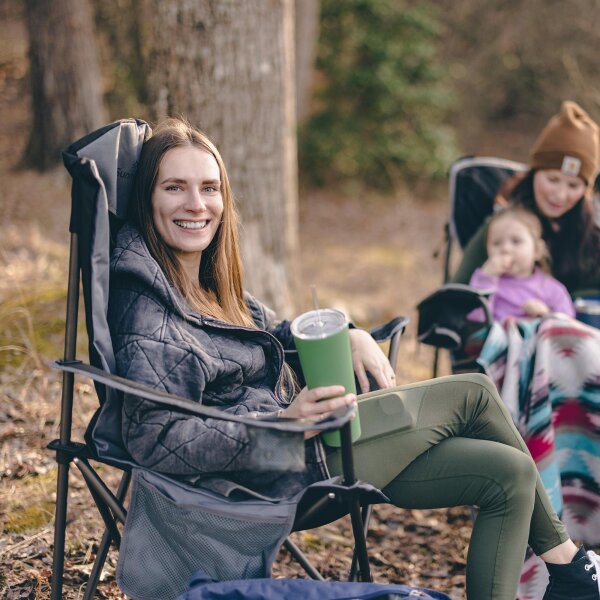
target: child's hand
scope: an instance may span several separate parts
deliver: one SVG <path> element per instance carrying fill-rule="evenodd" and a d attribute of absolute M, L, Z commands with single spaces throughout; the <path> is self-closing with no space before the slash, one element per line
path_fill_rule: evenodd
<path fill-rule="evenodd" d="M 489 256 L 488 260 L 482 265 L 481 270 L 486 274 L 490 276 L 498 276 L 509 272 L 512 266 L 512 258 L 503 254 L 496 254 Z"/>
<path fill-rule="evenodd" d="M 549 308 L 543 301 L 536 299 L 530 299 L 525 302 L 521 307 L 526 314 L 530 317 L 540 317 L 550 312 Z"/>

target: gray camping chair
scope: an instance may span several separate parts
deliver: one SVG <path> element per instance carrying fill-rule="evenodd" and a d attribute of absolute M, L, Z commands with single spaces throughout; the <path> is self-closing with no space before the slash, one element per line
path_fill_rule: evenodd
<path fill-rule="evenodd" d="M 512 176 L 527 169 L 527 165 L 506 159 L 491 157 L 464 157 L 454 162 L 449 169 L 449 216 L 444 228 L 445 250 L 443 265 L 443 286 L 426 297 L 417 306 L 419 316 L 417 337 L 420 342 L 435 347 L 432 376 L 436 378 L 438 369 L 439 349 L 450 351 L 450 360 L 453 373 L 481 371 L 476 361 L 479 344 L 485 337 L 484 333 L 491 325 L 492 319 L 488 303 L 489 294 L 462 284 L 450 283 L 450 265 L 453 248 L 457 245 L 463 249 L 493 211 L 495 197 L 502 183 Z M 467 315 L 476 308 L 482 309 L 485 316 L 485 322 L 475 324 L 467 319 Z"/>
<path fill-rule="evenodd" d="M 111 542 L 121 548 L 118 571 L 121 585 L 134 597 L 172 598 L 184 589 L 188 576 L 201 567 L 216 579 L 266 576 L 279 545 L 289 531 L 313 527 L 350 513 L 356 545 L 351 578 L 371 581 L 365 536 L 369 505 L 387 500 L 379 490 L 356 480 L 353 469 L 350 430 L 351 409 L 317 423 L 272 418 L 252 419 L 231 415 L 114 375 L 115 363 L 107 319 L 111 241 L 124 219 L 137 160 L 151 129 L 144 121 L 128 119 L 106 126 L 76 142 L 64 151 L 64 162 L 73 178 L 69 276 L 64 358 L 52 364 L 63 372 L 60 437 L 48 445 L 56 454 L 58 472 L 52 586 L 52 600 L 62 598 L 69 470 L 72 463 L 81 472 L 106 526 L 83 598 L 93 597 Z M 121 441 L 121 393 L 130 393 L 186 413 L 245 424 L 255 443 L 254 459 L 258 468 L 267 464 L 280 470 L 301 470 L 304 465 L 304 431 L 341 429 L 344 476 L 309 487 L 304 495 L 287 502 L 253 498 L 236 501 L 137 467 Z M 93 378 L 99 400 L 99 407 L 88 427 L 84 443 L 72 441 L 73 388 L 75 375 Z M 371 332 L 378 341 L 390 340 L 389 356 L 394 367 L 400 338 L 409 320 L 400 317 Z M 83 291 L 90 362 L 89 366 L 76 358 L 77 327 L 80 283 Z M 111 491 L 92 466 L 90 460 L 116 467 L 124 473 L 117 491 Z M 289 539 L 286 545 L 314 578 L 322 577 Z M 163 577 L 157 588 L 148 592 L 149 575 Z M 123 503 L 133 475 L 132 501 L 127 509 Z M 255 544 L 249 555 L 239 547 Z M 142 535 L 145 544 L 134 543 Z M 185 539 L 193 529 L 192 539 Z M 119 528 L 125 522 L 124 534 Z"/>

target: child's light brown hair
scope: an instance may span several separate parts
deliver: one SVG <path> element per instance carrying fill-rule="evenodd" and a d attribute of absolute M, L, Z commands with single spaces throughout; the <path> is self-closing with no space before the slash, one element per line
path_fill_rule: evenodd
<path fill-rule="evenodd" d="M 519 205 L 510 205 L 496 210 L 490 220 L 487 229 L 488 233 L 494 223 L 504 218 L 513 218 L 525 226 L 532 237 L 536 250 L 536 257 L 535 264 L 546 273 L 550 273 L 550 255 L 546 244 L 542 236 L 543 230 L 541 222 L 537 216 L 529 210 Z M 486 235 L 486 245 L 487 243 L 487 233 Z"/>

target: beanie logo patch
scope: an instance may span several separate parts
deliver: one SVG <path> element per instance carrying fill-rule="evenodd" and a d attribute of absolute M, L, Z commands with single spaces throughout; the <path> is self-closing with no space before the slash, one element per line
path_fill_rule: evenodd
<path fill-rule="evenodd" d="M 562 162 L 561 171 L 567 175 L 578 176 L 580 172 L 581 168 L 581 160 L 575 157 L 565 155 Z"/>

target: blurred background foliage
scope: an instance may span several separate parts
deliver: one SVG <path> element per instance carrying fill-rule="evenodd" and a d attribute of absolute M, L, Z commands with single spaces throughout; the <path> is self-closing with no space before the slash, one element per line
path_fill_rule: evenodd
<path fill-rule="evenodd" d="M 105 101 L 111 116 L 115 119 L 133 116 L 140 118 L 148 117 L 148 93 L 146 76 L 148 68 L 149 47 L 151 38 L 149 12 L 151 8 L 149 0 L 99 0 L 94 3 L 95 21 L 103 75 L 105 82 Z"/>
<path fill-rule="evenodd" d="M 299 128 L 300 177 L 302 185 L 332 185 L 345 180 L 391 192 L 397 185 L 442 179 L 450 162 L 463 154 L 488 153 L 525 161 L 533 136 L 566 97 L 580 102 L 596 120 L 600 119 L 600 62 L 596 56 L 600 41 L 600 0 L 351 0 L 320 0 L 320 29 L 307 113 Z M 152 121 L 154 115 L 148 99 L 147 80 L 152 34 L 148 25 L 155 0 L 92 0 L 106 104 L 111 119 L 135 115 Z M 0 18 L 24 13 L 25 0 L 0 0 Z M 315 0 L 295 0 L 296 12 L 301 10 Z"/>
<path fill-rule="evenodd" d="M 445 27 L 433 2 L 414 3 L 392 0 L 322 0 L 320 29 L 312 110 L 309 119 L 300 129 L 299 152 L 301 169 L 311 181 L 321 184 L 348 178 L 361 180 L 370 187 L 389 189 L 401 178 L 433 178 L 443 176 L 447 166 L 457 153 L 453 131 L 446 122 L 456 100 L 448 72 L 442 62 L 440 54 Z"/>
<path fill-rule="evenodd" d="M 580 102 L 597 121 L 600 116 L 600 63 L 598 59 L 600 4 L 599 0 L 434 0 L 351 0 L 344 2 L 321 0 L 321 28 L 314 81 L 312 116 L 300 129 L 299 146 L 302 178 L 318 185 L 350 177 L 386 190 L 400 181 L 444 178 L 448 165 L 462 154 L 493 154 L 526 161 L 527 150 L 538 130 L 566 98 Z"/>
<path fill-rule="evenodd" d="M 490 0 L 483 2 L 472 0 L 438 0 L 439 16 L 447 28 L 443 43 L 443 62 L 450 75 L 452 88 L 458 96 L 457 110 L 451 118 L 463 150 L 469 153 L 479 152 L 488 146 L 497 153 L 523 160 L 534 136 L 551 114 L 556 113 L 562 99 L 572 99 L 580 103 L 598 121 L 600 117 L 600 62 L 597 55 L 600 39 L 599 23 L 600 0 Z"/>

